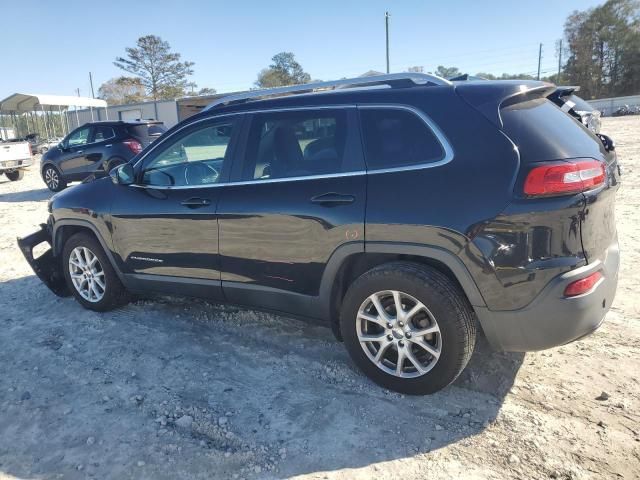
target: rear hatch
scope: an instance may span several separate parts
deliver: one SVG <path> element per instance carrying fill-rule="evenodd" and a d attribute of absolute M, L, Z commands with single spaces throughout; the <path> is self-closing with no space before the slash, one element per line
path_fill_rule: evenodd
<path fill-rule="evenodd" d="M 615 150 L 607 151 L 602 140 L 583 125 L 565 113 L 548 99 L 534 96 L 515 97 L 504 103 L 500 111 L 504 131 L 518 147 L 521 160 L 521 169 L 544 163 L 562 162 L 581 165 L 595 160 L 605 166 L 605 181 L 576 194 L 584 199 L 584 205 L 579 223 L 581 240 L 585 257 L 589 263 L 600 257 L 615 240 L 616 230 L 614 209 L 615 201 L 615 192 L 619 185 L 620 175 Z"/>
<path fill-rule="evenodd" d="M 585 260 L 590 263 L 602 257 L 616 239 L 616 230 L 614 210 L 615 194 L 620 182 L 620 174 L 615 150 L 605 148 L 603 141 L 578 121 L 564 112 L 546 97 L 553 92 L 554 85 L 537 82 L 485 82 L 483 86 L 462 85 L 457 88 L 459 94 L 497 126 L 513 141 L 520 155 L 520 174 L 514 185 L 515 196 L 530 204 L 532 214 L 539 217 L 547 208 L 550 216 L 564 213 L 552 209 L 557 208 L 553 198 L 566 199 L 580 208 L 566 211 L 564 230 L 574 230 L 578 226 Z M 565 169 L 575 165 L 579 169 L 586 165 L 599 168 L 600 175 L 591 179 L 593 184 L 582 180 L 583 173 L 589 176 L 589 170 L 577 171 L 577 184 L 585 187 L 551 194 L 544 193 L 538 196 L 528 196 L 524 190 L 527 178 L 534 169 L 544 171 L 543 167 L 558 166 Z M 568 249 L 560 245 L 560 251 Z"/>
<path fill-rule="evenodd" d="M 6 168 L 17 167 L 20 163 L 21 160 L 30 159 L 32 155 L 30 145 L 27 141 L 23 142 L 0 142 L 0 167 Z"/>
<path fill-rule="evenodd" d="M 147 122 L 127 126 L 128 132 L 142 143 L 143 147 L 146 147 L 161 136 L 167 130 L 163 123 L 164 122 Z"/>

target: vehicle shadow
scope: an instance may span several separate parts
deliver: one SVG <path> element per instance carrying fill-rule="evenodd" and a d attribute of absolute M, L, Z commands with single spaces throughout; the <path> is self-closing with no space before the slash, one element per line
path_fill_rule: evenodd
<path fill-rule="evenodd" d="M 24 191 L 5 193 L 0 193 L 0 202 L 18 202 L 43 201 L 48 199 L 54 194 L 48 188 L 37 189 Z M 0 182 L 0 186 L 1 184 L 4 182 Z"/>
<path fill-rule="evenodd" d="M 399 395 L 376 386 L 358 372 L 328 328 L 273 315 L 195 300 L 167 298 L 137 301 L 121 309 L 103 315 L 82 309 L 72 298 L 60 299 L 49 292 L 33 275 L 0 283 L 0 302 L 7 307 L 0 316 L 0 405 L 6 415 L 0 416 L 0 471 L 18 477 L 42 476 L 115 478 L 120 477 L 176 478 L 188 471 L 188 477 L 230 478 L 233 473 L 254 477 L 253 465 L 262 465 L 262 475 L 281 477 L 366 467 L 382 462 L 420 456 L 478 434 L 496 419 L 525 356 L 492 352 L 482 337 L 467 368 L 455 383 L 435 395 L 420 397 Z M 179 427 L 174 411 L 188 411 L 194 422 L 189 428 Z M 182 452 L 167 463 L 165 449 L 168 441 Z M 95 441 L 111 460 L 102 462 L 91 444 Z M 145 459 L 146 476 L 141 474 L 139 459 Z"/>

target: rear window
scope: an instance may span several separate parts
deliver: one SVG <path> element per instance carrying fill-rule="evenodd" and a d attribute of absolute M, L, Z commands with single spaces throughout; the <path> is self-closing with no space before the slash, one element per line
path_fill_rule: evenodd
<path fill-rule="evenodd" d="M 601 144 L 597 137 L 573 118 L 563 112 L 555 104 L 543 98 L 516 103 L 502 108 L 501 113 L 504 131 L 518 147 L 522 162 L 557 160 L 581 157 L 602 158 Z"/>
<path fill-rule="evenodd" d="M 405 110 L 384 108 L 376 109 L 362 108 L 360 112 L 367 167 L 371 169 L 380 169 L 402 167 L 436 162 L 444 158 L 444 151 L 441 144 L 431 130 L 422 119 L 412 112 Z"/>
<path fill-rule="evenodd" d="M 156 137 L 161 135 L 167 130 L 162 122 L 155 124 L 143 124 L 131 126 L 129 128 L 130 133 L 135 136 L 142 137 Z"/>
<path fill-rule="evenodd" d="M 572 102 L 575 105 L 572 107 L 574 111 L 581 111 L 590 112 L 594 110 L 592 106 L 583 99 L 575 95 L 571 95 L 566 101 Z"/>

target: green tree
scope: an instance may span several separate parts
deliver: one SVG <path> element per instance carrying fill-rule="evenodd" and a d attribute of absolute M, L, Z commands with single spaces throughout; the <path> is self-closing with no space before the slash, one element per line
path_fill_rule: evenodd
<path fill-rule="evenodd" d="M 583 11 L 575 11 L 566 20 L 564 33 L 566 41 L 568 58 L 563 75 L 567 83 L 581 85 L 581 94 L 587 98 L 633 94 L 640 92 L 640 3 L 636 0 L 608 0 L 603 5 Z"/>
<path fill-rule="evenodd" d="M 487 80 L 494 80 L 498 78 L 493 74 L 489 73 L 480 72 L 475 75 L 477 77 L 483 78 Z"/>
<path fill-rule="evenodd" d="M 499 77 L 497 77 L 497 79 L 502 80 L 534 80 L 537 79 L 533 76 L 528 74 L 522 73 L 516 74 L 504 73 Z"/>
<path fill-rule="evenodd" d="M 440 65 L 440 67 L 439 65 L 434 73 L 433 71 L 434 74 L 446 79 L 449 78 L 455 77 L 461 75 L 461 74 L 460 70 L 456 67 L 447 67 Z"/>
<path fill-rule="evenodd" d="M 310 76 L 295 59 L 294 53 L 288 52 L 281 52 L 272 57 L 272 63 L 269 67 L 264 69 L 259 72 L 255 85 L 261 88 L 271 88 L 281 86 L 309 83 L 312 80 Z"/>
<path fill-rule="evenodd" d="M 216 89 L 207 87 L 202 87 L 197 93 L 198 96 L 214 95 L 217 93 Z"/>
<path fill-rule="evenodd" d="M 140 78 L 121 76 L 122 77 L 113 78 L 105 82 L 98 88 L 98 97 L 105 100 L 110 104 L 115 105 L 141 102 L 147 99 L 145 89 Z"/>
<path fill-rule="evenodd" d="M 181 61 L 181 54 L 172 51 L 169 43 L 154 35 L 148 35 L 139 38 L 135 48 L 125 48 L 127 57 L 117 57 L 114 63 L 117 67 L 138 77 L 144 86 L 149 96 L 154 100 L 176 98 L 174 97 L 184 95 L 187 83 L 187 79 L 193 72 L 192 67 L 194 62 Z"/>

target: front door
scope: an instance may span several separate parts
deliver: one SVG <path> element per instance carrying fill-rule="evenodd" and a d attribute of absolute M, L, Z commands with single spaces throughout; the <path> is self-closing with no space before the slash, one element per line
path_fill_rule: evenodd
<path fill-rule="evenodd" d="M 77 129 L 70 134 L 63 142 L 64 149 L 62 153 L 62 159 L 59 164 L 64 176 L 72 180 L 76 180 L 79 175 L 85 175 L 88 170 L 86 152 L 91 133 L 91 126 L 85 126 Z"/>
<path fill-rule="evenodd" d="M 363 244 L 366 188 L 366 181 L 355 112 L 351 107 L 330 109 L 309 109 L 260 113 L 252 115 L 245 149 L 239 153 L 243 160 L 239 169 L 234 168 L 231 185 L 223 187 L 218 209 L 223 292 L 230 302 L 304 314 L 311 297 L 318 295 L 322 275 L 327 262 L 336 249 L 347 243 Z"/>
<path fill-rule="evenodd" d="M 227 117 L 195 122 L 163 140 L 144 157 L 136 168 L 136 184 L 122 187 L 115 196 L 112 206 L 113 242 L 123 270 L 130 280 L 140 283 L 146 289 L 216 298 L 220 296 L 217 208 L 221 188 L 217 188 L 228 177 L 233 149 L 240 121 L 240 117 Z"/>

